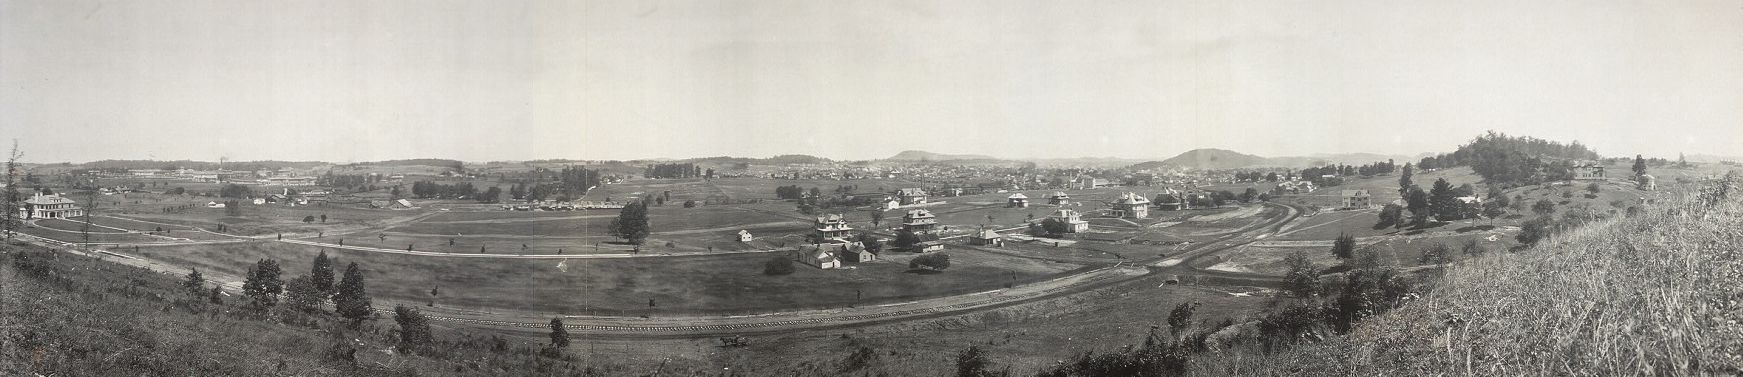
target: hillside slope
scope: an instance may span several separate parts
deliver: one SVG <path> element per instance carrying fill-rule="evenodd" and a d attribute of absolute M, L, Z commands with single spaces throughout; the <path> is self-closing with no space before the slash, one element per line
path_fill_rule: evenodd
<path fill-rule="evenodd" d="M 1165 160 L 1148 162 L 1133 165 L 1132 169 L 1148 169 L 1164 167 L 1175 167 L 1205 170 L 1242 168 L 1267 164 L 1268 160 L 1263 157 L 1227 150 L 1210 148 L 1204 148 L 1187 151 Z"/>
<path fill-rule="evenodd" d="M 1203 359 L 1199 373 L 1215 375 L 1297 375 L 1301 374 L 1390 375 L 1468 374 L 1481 375 L 1604 375 L 1627 374 L 1686 375 L 1743 373 L 1743 286 L 1743 194 L 1735 177 L 1694 194 L 1660 199 L 1660 204 L 1636 216 L 1602 221 L 1554 236 L 1533 248 L 1514 253 L 1498 253 L 1462 261 L 1447 269 L 1434 289 L 1395 310 L 1361 323 L 1349 335 L 1271 355 L 1230 355 Z"/>

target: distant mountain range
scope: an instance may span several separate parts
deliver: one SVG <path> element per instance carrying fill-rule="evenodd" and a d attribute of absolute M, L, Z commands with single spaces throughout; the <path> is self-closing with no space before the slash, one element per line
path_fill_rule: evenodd
<path fill-rule="evenodd" d="M 907 150 L 885 159 L 891 161 L 934 161 L 981 160 L 998 160 L 998 158 L 983 155 L 961 154 L 947 154 L 937 153 L 915 150 Z"/>
<path fill-rule="evenodd" d="M 1390 160 L 1400 164 L 1413 161 L 1419 158 L 1410 156 L 1367 153 L 1322 154 L 1307 156 L 1273 157 L 1269 158 L 1221 149 L 1207 148 L 1188 151 L 1174 157 L 1160 161 L 1150 161 L 1132 165 L 1134 169 L 1152 169 L 1181 168 L 1201 170 L 1268 167 L 1291 168 L 1299 168 L 1321 166 L 1336 164 L 1353 165 L 1361 165 Z"/>

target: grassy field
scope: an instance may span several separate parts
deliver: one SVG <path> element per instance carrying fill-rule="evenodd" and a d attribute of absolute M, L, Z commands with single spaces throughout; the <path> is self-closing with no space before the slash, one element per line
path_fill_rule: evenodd
<path fill-rule="evenodd" d="M 841 307 L 854 303 L 856 290 L 862 294 L 862 303 L 891 302 L 1000 288 L 1007 282 L 1037 281 L 1082 267 L 1074 264 L 1056 263 L 971 251 L 950 252 L 953 267 L 942 273 L 914 273 L 907 268 L 908 255 L 888 253 L 888 261 L 860 264 L 849 270 L 819 270 L 801 265 L 795 275 L 763 276 L 762 264 L 774 254 L 614 259 L 580 259 L 560 261 L 441 258 L 339 250 L 328 251 L 343 263 L 356 262 L 367 269 L 373 293 L 395 298 L 421 301 L 432 287 L 440 286 L 442 295 L 437 304 L 477 308 L 500 308 L 580 314 L 595 310 L 605 313 L 733 313 L 795 308 Z M 242 245 L 197 245 L 143 249 L 144 257 L 238 275 L 258 258 L 276 258 L 291 272 L 306 271 L 318 248 L 271 242 L 261 242 Z M 655 300 L 658 307 L 648 308 L 648 299 Z"/>
<path fill-rule="evenodd" d="M 79 218 L 72 220 L 58 219 L 39 219 L 34 222 L 36 226 L 45 228 L 77 232 L 81 232 L 86 225 L 84 218 Z M 110 233 L 114 234 L 127 233 L 124 231 L 98 226 L 97 222 L 93 220 L 93 224 L 89 227 L 89 232 L 94 234 L 101 233 Z"/>
<path fill-rule="evenodd" d="M 1332 372 L 1361 375 L 1396 375 L 1432 371 L 1479 375 L 1609 375 L 1613 374 L 1728 375 L 1743 373 L 1743 328 L 1736 325 L 1743 317 L 1736 300 L 1737 286 L 1743 286 L 1743 258 L 1738 255 L 1743 238 L 1743 201 L 1737 193 L 1743 186 L 1731 181 L 1728 195 L 1709 201 L 1695 198 L 1665 199 L 1639 216 L 1601 221 L 1553 237 L 1532 248 L 1517 253 L 1495 253 L 1459 262 L 1443 272 L 1434 289 L 1408 305 L 1359 324 L 1351 334 L 1283 352 L 1243 354 L 1243 358 L 1206 359 L 1194 367 L 1212 374 L 1259 375 Z"/>

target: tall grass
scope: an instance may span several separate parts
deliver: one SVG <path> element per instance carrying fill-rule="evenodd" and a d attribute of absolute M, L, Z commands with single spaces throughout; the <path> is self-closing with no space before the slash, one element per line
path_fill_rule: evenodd
<path fill-rule="evenodd" d="M 1208 374 L 1259 375 L 1312 374 L 1403 375 L 1690 375 L 1743 373 L 1743 289 L 1743 193 L 1737 193 L 1738 178 L 1731 177 L 1706 188 L 1700 193 L 1671 201 L 1632 217 L 1603 220 L 1553 236 L 1532 248 L 1515 253 L 1499 253 L 1463 261 L 1447 269 L 1434 289 L 1410 304 L 1359 324 L 1351 333 L 1339 339 L 1271 355 L 1229 354 L 1199 360 L 1197 372 Z"/>

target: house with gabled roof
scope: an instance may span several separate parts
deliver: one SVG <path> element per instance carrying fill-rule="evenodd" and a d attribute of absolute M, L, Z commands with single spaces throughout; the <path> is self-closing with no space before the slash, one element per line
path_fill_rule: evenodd
<path fill-rule="evenodd" d="M 854 229 L 848 225 L 842 214 L 828 214 L 826 215 L 817 217 L 814 226 L 817 238 L 822 240 L 835 239 L 846 239 Z"/>
<path fill-rule="evenodd" d="M 1343 202 L 1342 208 L 1347 209 L 1357 209 L 1370 207 L 1372 203 L 1372 196 L 1369 190 L 1361 189 L 1356 190 L 1342 190 L 1341 195 Z"/>
<path fill-rule="evenodd" d="M 973 245 L 984 246 L 1003 247 L 1003 236 L 995 231 L 990 229 L 983 228 L 978 232 L 970 237 L 969 243 Z"/>
<path fill-rule="evenodd" d="M 1151 202 L 1144 197 L 1131 192 L 1126 192 L 1117 197 L 1112 205 L 1112 209 L 1121 217 L 1139 219 L 1147 218 L 1148 208 Z"/>
<path fill-rule="evenodd" d="M 1089 229 L 1089 223 L 1081 218 L 1081 214 L 1074 210 L 1068 209 L 1058 209 L 1048 217 L 1054 220 L 1061 222 L 1067 225 L 1067 233 L 1076 233 L 1087 232 Z"/>
<path fill-rule="evenodd" d="M 1019 192 L 1011 195 L 1007 198 L 1007 208 L 1024 208 L 1028 207 L 1028 197 L 1024 194 Z"/>
<path fill-rule="evenodd" d="M 1053 205 L 1068 205 L 1070 202 L 1070 197 L 1065 193 L 1061 191 L 1055 191 L 1048 196 L 1048 204 Z"/>
<path fill-rule="evenodd" d="M 897 195 L 901 205 L 909 205 L 922 204 L 927 202 L 928 196 L 926 191 L 920 188 L 905 188 L 898 190 Z"/>

